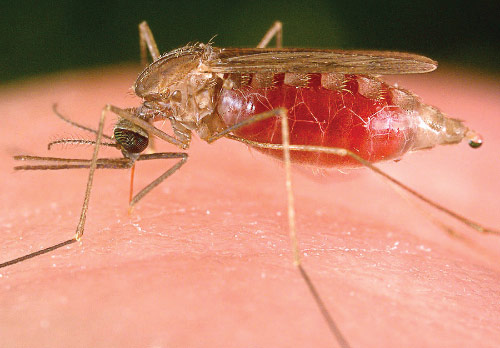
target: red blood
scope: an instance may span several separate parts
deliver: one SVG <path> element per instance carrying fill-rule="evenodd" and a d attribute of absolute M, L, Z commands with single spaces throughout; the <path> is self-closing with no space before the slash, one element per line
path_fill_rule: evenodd
<path fill-rule="evenodd" d="M 288 111 L 291 144 L 314 145 L 349 149 L 367 160 L 374 162 L 382 160 L 398 158 L 410 149 L 415 135 L 415 125 L 410 114 L 393 104 L 388 85 L 382 83 L 381 98 L 371 99 L 360 94 L 356 75 L 346 75 L 345 87 L 340 90 L 331 90 L 321 87 L 321 74 L 312 74 L 309 83 L 304 87 L 284 85 L 284 74 L 275 75 L 273 86 L 264 88 L 254 88 L 249 85 L 236 89 L 223 89 L 219 97 L 217 110 L 228 126 L 232 125 L 254 115 L 279 107 L 285 107 Z M 235 132 L 237 136 L 254 141 L 266 143 L 282 144 L 280 118 L 271 118 L 266 120 L 254 123 Z M 293 162 L 323 166 L 356 165 L 353 160 L 334 155 L 314 152 L 296 152 L 291 153 Z M 264 153 L 280 158 L 282 157 L 282 150 L 258 149 Z"/>

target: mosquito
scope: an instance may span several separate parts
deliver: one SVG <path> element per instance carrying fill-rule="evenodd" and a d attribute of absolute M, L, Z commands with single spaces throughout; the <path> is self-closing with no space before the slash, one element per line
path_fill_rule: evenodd
<path fill-rule="evenodd" d="M 406 153 L 448 144 L 456 144 L 465 139 L 473 149 L 483 144 L 480 135 L 466 126 L 462 121 L 448 117 L 436 108 L 424 103 L 413 92 L 384 83 L 378 75 L 424 73 L 436 70 L 437 63 L 429 58 L 409 53 L 373 51 L 347 51 L 318 49 L 282 48 L 282 22 L 277 22 L 270 28 L 256 48 L 218 48 L 210 44 L 191 44 L 161 55 L 148 24 L 144 21 L 139 25 L 141 60 L 146 67 L 139 75 L 133 87 L 135 92 L 143 101 L 139 107 L 125 108 L 107 105 L 103 108 L 97 131 L 74 122 L 54 110 L 57 116 L 74 126 L 96 134 L 96 141 L 62 139 L 49 143 L 49 147 L 59 143 L 95 144 L 92 160 L 30 156 L 14 156 L 19 161 L 38 161 L 44 164 L 17 166 L 15 170 L 46 170 L 90 168 L 80 218 L 74 237 L 66 241 L 0 264 L 0 269 L 49 252 L 80 240 L 83 234 L 95 169 L 132 169 L 129 205 L 130 209 L 153 189 L 181 168 L 189 158 L 186 152 L 144 153 L 154 136 L 183 150 L 188 150 L 193 132 L 208 143 L 227 138 L 243 143 L 266 154 L 283 160 L 286 176 L 288 223 L 294 263 L 310 291 L 339 346 L 351 347 L 332 317 L 302 264 L 295 229 L 295 215 L 291 176 L 291 163 L 320 167 L 366 167 L 413 196 L 478 231 L 487 234 L 499 234 L 430 200 L 379 169 L 373 163 L 386 160 L 398 160 Z M 155 159 L 178 159 L 175 164 L 134 196 L 132 192 L 135 162 Z M 111 137 L 103 133 L 104 117 L 109 111 L 119 116 Z M 114 147 L 122 152 L 122 158 L 98 158 L 99 146 Z M 157 121 L 170 121 L 174 135 L 169 135 L 152 124 Z M 274 38 L 276 43 L 274 48 L 267 47 Z M 153 62 L 147 65 L 148 52 Z"/>

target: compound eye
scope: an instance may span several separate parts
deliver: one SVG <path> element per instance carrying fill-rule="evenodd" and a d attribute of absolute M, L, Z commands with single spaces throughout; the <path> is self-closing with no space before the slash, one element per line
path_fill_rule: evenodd
<path fill-rule="evenodd" d="M 140 153 L 146 149 L 149 141 L 147 136 L 141 134 L 128 129 L 120 128 L 114 128 L 114 137 L 119 144 L 121 145 L 123 149 L 130 153 Z"/>

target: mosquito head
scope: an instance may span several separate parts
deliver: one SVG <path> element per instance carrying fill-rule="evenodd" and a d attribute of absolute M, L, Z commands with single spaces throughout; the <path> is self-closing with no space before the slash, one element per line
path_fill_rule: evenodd
<path fill-rule="evenodd" d="M 114 137 L 119 145 L 124 156 L 128 158 L 137 158 L 139 154 L 147 148 L 149 141 L 149 137 L 147 132 L 141 128 L 125 119 L 120 119 L 117 123 L 114 128 Z"/>

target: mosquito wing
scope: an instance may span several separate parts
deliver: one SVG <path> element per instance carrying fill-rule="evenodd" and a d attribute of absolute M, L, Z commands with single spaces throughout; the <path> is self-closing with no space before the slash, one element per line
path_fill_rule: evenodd
<path fill-rule="evenodd" d="M 206 61 L 206 71 L 221 73 L 253 73 L 262 72 L 283 73 L 287 72 L 308 73 L 321 73 L 336 72 L 358 74 L 371 74 L 376 75 L 422 73 L 430 72 L 436 69 L 438 63 L 424 56 L 409 53 L 376 51 L 351 51 L 316 49 L 286 48 L 214 48 L 217 58 Z"/>

